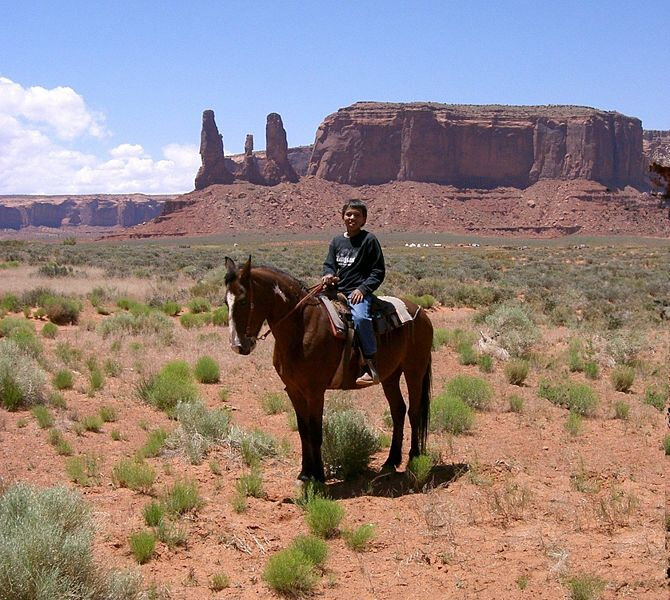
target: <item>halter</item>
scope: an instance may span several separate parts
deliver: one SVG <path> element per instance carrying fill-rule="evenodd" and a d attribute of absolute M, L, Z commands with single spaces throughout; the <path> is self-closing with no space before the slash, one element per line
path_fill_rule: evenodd
<path fill-rule="evenodd" d="M 275 323 L 275 326 L 281 323 L 290 316 L 309 299 L 315 296 L 325 287 L 323 283 L 320 282 L 309 288 L 306 295 L 287 313 Z M 266 332 L 257 338 L 259 340 L 265 340 L 272 330 L 269 327 Z M 251 311 L 253 311 L 253 297 L 250 292 Z"/>

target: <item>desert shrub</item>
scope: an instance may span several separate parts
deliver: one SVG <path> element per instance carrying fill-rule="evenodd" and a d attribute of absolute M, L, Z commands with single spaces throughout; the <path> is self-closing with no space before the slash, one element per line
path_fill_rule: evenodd
<path fill-rule="evenodd" d="M 328 411 L 325 416 L 323 426 L 323 433 L 322 456 L 327 471 L 330 475 L 346 480 L 364 471 L 367 467 L 373 454 L 380 449 L 378 438 L 365 422 L 365 418 L 362 412 L 354 410 L 336 411 Z"/>
<path fill-rule="evenodd" d="M 54 423 L 54 417 L 46 406 L 42 405 L 37 405 L 32 408 L 31 413 L 38 423 L 39 427 L 43 429 L 47 429 L 53 427 Z"/>
<path fill-rule="evenodd" d="M 147 440 L 137 453 L 138 457 L 143 458 L 155 457 L 159 455 L 169 435 L 170 434 L 161 428 L 151 431 Z"/>
<path fill-rule="evenodd" d="M 58 333 L 58 326 L 51 322 L 48 322 L 42 327 L 41 334 L 44 337 L 48 339 L 54 339 Z"/>
<path fill-rule="evenodd" d="M 180 515 L 197 509 L 201 507 L 203 503 L 196 485 L 195 481 L 179 480 L 164 492 L 163 503 L 167 511 L 173 514 Z"/>
<path fill-rule="evenodd" d="M 80 420 L 80 424 L 85 431 L 88 431 L 98 433 L 101 431 L 103 424 L 103 420 L 100 415 L 88 415 L 84 417 Z"/>
<path fill-rule="evenodd" d="M 94 563 L 92 547 L 94 528 L 89 508 L 79 495 L 62 487 L 39 489 L 23 484 L 18 484 L 7 489 L 0 498 L 0 600 L 50 600 L 58 598 L 85 598 L 89 600 L 138 600 L 141 596 L 140 581 L 137 577 L 107 571 Z"/>
<path fill-rule="evenodd" d="M 459 397 L 446 393 L 442 393 L 433 399 L 430 408 L 430 418 L 431 428 L 457 435 L 465 432 L 471 429 L 474 423 L 475 418 L 473 409 L 469 406 Z"/>
<path fill-rule="evenodd" d="M 630 409 L 630 405 L 623 401 L 616 401 L 614 405 L 615 413 L 615 418 L 622 420 L 627 420 L 629 416 Z"/>
<path fill-rule="evenodd" d="M 89 371 L 89 389 L 88 391 L 89 395 L 93 395 L 97 391 L 101 390 L 104 386 L 105 381 L 103 372 L 97 367 L 94 368 Z"/>
<path fill-rule="evenodd" d="M 101 460 L 99 456 L 90 453 L 83 455 L 70 457 L 66 460 L 65 467 L 66 472 L 72 481 L 79 485 L 87 487 L 95 485 L 99 482 L 100 476 L 100 466 Z"/>
<path fill-rule="evenodd" d="M 157 374 L 141 380 L 137 387 L 137 393 L 142 400 L 154 406 L 171 414 L 174 410 L 178 403 L 186 403 L 196 401 L 199 397 L 197 386 L 194 384 L 188 363 L 178 360 L 166 363 Z"/>
<path fill-rule="evenodd" d="M 25 319 L 17 317 L 6 316 L 0 320 L 0 337 L 9 337 L 18 331 L 25 331 L 28 333 L 33 334 L 35 330 L 33 323 Z"/>
<path fill-rule="evenodd" d="M 26 329 L 20 329 L 14 331 L 9 335 L 8 339 L 14 341 L 22 351 L 34 358 L 39 359 L 43 350 L 42 345 L 34 332 Z"/>
<path fill-rule="evenodd" d="M 417 489 L 422 489 L 430 476 L 433 466 L 433 460 L 431 456 L 424 454 L 411 458 L 408 464 L 407 469 L 408 474 L 411 478 L 414 485 Z"/>
<path fill-rule="evenodd" d="M 180 527 L 176 526 L 167 519 L 162 519 L 155 530 L 159 540 L 168 546 L 168 548 L 172 549 L 178 546 L 186 546 L 187 540 L 187 532 Z"/>
<path fill-rule="evenodd" d="M 176 302 L 172 301 L 166 301 L 161 307 L 161 311 L 167 315 L 173 317 L 177 315 L 181 309 L 180 305 Z"/>
<path fill-rule="evenodd" d="M 375 526 L 370 523 L 364 524 L 352 531 L 346 531 L 342 533 L 346 544 L 350 549 L 356 552 L 362 552 L 366 550 L 375 533 Z"/>
<path fill-rule="evenodd" d="M 446 383 L 445 390 L 448 395 L 456 396 L 472 408 L 477 409 L 484 410 L 488 408 L 493 394 L 493 387 L 486 381 L 477 377 L 466 375 L 458 375 Z"/>
<path fill-rule="evenodd" d="M 587 378 L 594 380 L 599 378 L 599 368 L 597 362 L 590 360 L 586 360 L 583 365 L 583 371 Z"/>
<path fill-rule="evenodd" d="M 220 380 L 220 369 L 218 364 L 211 356 L 201 356 L 196 363 L 194 369 L 195 378 L 201 383 L 209 384 L 216 383 Z"/>
<path fill-rule="evenodd" d="M 344 508 L 334 500 L 319 497 L 315 497 L 307 503 L 305 516 L 307 524 L 312 534 L 321 538 L 331 538 L 337 535 L 339 531 L 339 525 L 345 513 Z"/>
<path fill-rule="evenodd" d="M 508 398 L 510 410 L 510 412 L 521 413 L 523 409 L 524 401 L 522 397 L 516 395 L 512 395 Z"/>
<path fill-rule="evenodd" d="M 529 369 L 529 365 L 528 361 L 521 359 L 512 359 L 505 366 L 505 373 L 508 383 L 519 386 L 523 384 L 528 374 Z"/>
<path fill-rule="evenodd" d="M 53 323 L 59 325 L 74 324 L 78 323 L 80 313 L 82 309 L 81 301 L 63 296 L 47 296 L 42 299 L 41 306 L 44 310 L 48 319 Z"/>
<path fill-rule="evenodd" d="M 272 415 L 281 413 L 286 411 L 288 407 L 288 402 L 285 394 L 278 392 L 266 392 L 261 399 L 261 406 L 265 415 Z"/>
<path fill-rule="evenodd" d="M 103 320 L 99 327 L 99 331 L 102 337 L 106 338 L 111 335 L 120 335 L 124 334 L 135 335 L 156 335 L 163 343 L 171 343 L 174 336 L 174 325 L 168 316 L 161 312 L 156 310 L 152 310 L 147 313 L 135 315 L 131 313 L 124 312 L 113 315 Z"/>
<path fill-rule="evenodd" d="M 422 308 L 427 309 L 431 308 L 437 304 L 436 298 L 429 294 L 426 294 L 419 296 L 409 294 L 404 297 L 408 300 L 414 303 Z"/>
<path fill-rule="evenodd" d="M 245 431 L 237 427 L 232 427 L 228 439 L 234 445 L 239 447 L 241 455 L 245 463 L 249 466 L 257 465 L 264 458 L 277 455 L 279 451 L 277 442 L 275 438 L 269 434 L 257 428 L 253 429 L 249 431 Z"/>
<path fill-rule="evenodd" d="M 514 304 L 501 304 L 485 318 L 486 325 L 496 334 L 497 341 L 513 356 L 520 357 L 527 356 L 531 348 L 540 338 L 539 330 L 527 312 L 521 306 Z"/>
<path fill-rule="evenodd" d="M 206 298 L 200 297 L 194 297 L 187 303 L 188 309 L 193 313 L 203 313 L 211 311 L 211 303 Z"/>
<path fill-rule="evenodd" d="M 433 334 L 432 349 L 437 350 L 444 345 L 448 343 L 449 337 L 449 330 L 442 328 L 434 328 Z"/>
<path fill-rule="evenodd" d="M 566 583 L 570 593 L 571 600 L 596 600 L 600 597 L 606 586 L 606 582 L 597 576 L 581 573 L 567 578 Z"/>
<path fill-rule="evenodd" d="M 52 407 L 60 409 L 66 409 L 67 405 L 66 401 L 63 395 L 58 392 L 51 392 L 48 398 L 48 402 Z"/>
<path fill-rule="evenodd" d="M 661 385 L 651 385 L 646 387 L 643 402 L 655 408 L 660 411 L 664 410 L 668 401 L 670 398 L 670 387 L 666 384 Z"/>
<path fill-rule="evenodd" d="M 475 350 L 472 345 L 466 342 L 463 342 L 458 346 L 457 350 L 459 357 L 459 363 L 463 365 L 473 365 L 477 364 L 478 360 L 478 356 Z"/>
<path fill-rule="evenodd" d="M 16 410 L 45 402 L 44 390 L 47 375 L 34 358 L 25 353 L 13 340 L 0 339 L 0 405 L 9 410 Z"/>
<path fill-rule="evenodd" d="M 146 505 L 143 510 L 143 515 L 145 524 L 150 527 L 154 527 L 158 526 L 165 516 L 165 507 L 159 502 L 153 501 Z"/>
<path fill-rule="evenodd" d="M 666 434 L 663 439 L 663 444 L 664 452 L 666 456 L 670 455 L 670 434 Z"/>
<path fill-rule="evenodd" d="M 186 313 L 180 316 L 180 323 L 183 327 L 187 329 L 204 327 L 206 325 L 211 324 L 212 320 L 212 313 L 206 312 L 201 313 Z"/>
<path fill-rule="evenodd" d="M 59 390 L 67 389 L 71 389 L 74 384 L 74 374 L 68 369 L 59 369 L 54 375 L 52 381 L 54 387 Z"/>
<path fill-rule="evenodd" d="M 598 399 L 596 393 L 588 385 L 569 381 L 557 384 L 553 384 L 545 380 L 541 380 L 538 392 L 539 396 L 544 398 L 557 405 L 562 406 L 576 413 L 586 416 L 592 415 L 596 410 L 598 403 Z"/>
<path fill-rule="evenodd" d="M 129 546 L 133 555 L 139 564 L 145 564 L 151 557 L 155 550 L 156 538 L 153 532 L 147 531 L 139 531 L 130 535 L 129 540 Z"/>
<path fill-rule="evenodd" d="M 480 371 L 487 373 L 491 373 L 493 370 L 493 360 L 491 356 L 487 354 L 479 354 L 477 361 Z"/>
<path fill-rule="evenodd" d="M 65 365 L 71 368 L 78 366 L 84 356 L 82 350 L 72 345 L 67 341 L 56 343 L 55 353 L 58 359 Z"/>
<path fill-rule="evenodd" d="M 166 441 L 169 447 L 182 450 L 193 464 L 200 464 L 212 445 L 222 442 L 227 439 L 230 429 L 231 416 L 229 410 L 223 409 L 208 410 L 200 401 L 189 403 L 179 403 L 173 413 L 179 424 Z"/>
<path fill-rule="evenodd" d="M 117 377 L 121 374 L 122 370 L 122 366 L 120 362 L 114 359 L 106 359 L 103 364 L 103 370 L 105 374 L 111 377 Z"/>
<path fill-rule="evenodd" d="M 118 420 L 118 415 L 117 411 L 114 407 L 106 405 L 102 405 L 99 410 L 99 414 L 103 422 L 114 422 Z"/>
<path fill-rule="evenodd" d="M 321 566 L 325 563 L 328 553 L 328 545 L 323 539 L 310 535 L 302 535 L 295 538 L 291 544 L 290 548 L 302 553 L 315 566 Z"/>
<path fill-rule="evenodd" d="M 209 589 L 213 591 L 222 591 L 230 586 L 230 578 L 226 573 L 220 572 L 211 576 L 208 585 Z"/>
<path fill-rule="evenodd" d="M 114 466 L 112 472 L 112 480 L 116 486 L 146 493 L 149 493 L 155 480 L 156 474 L 152 467 L 140 459 L 123 459 Z"/>
<path fill-rule="evenodd" d="M 623 330 L 608 337 L 606 345 L 606 352 L 610 355 L 617 365 L 628 365 L 632 363 L 642 349 L 644 343 L 641 331 Z"/>
<path fill-rule="evenodd" d="M 223 306 L 216 309 L 212 312 L 212 324 L 216 326 L 227 326 L 229 321 L 228 306 Z"/>
<path fill-rule="evenodd" d="M 635 379 L 635 369 L 626 365 L 619 365 L 611 372 L 611 381 L 615 390 L 621 392 L 629 392 Z"/>
<path fill-rule="evenodd" d="M 303 552 L 290 548 L 279 551 L 270 558 L 263 572 L 263 578 L 270 587 L 278 593 L 293 596 L 299 596 L 311 592 L 315 587 L 317 580 L 313 564 Z"/>
<path fill-rule="evenodd" d="M 565 430 L 572 436 L 577 436 L 581 431 L 583 427 L 583 422 L 581 414 L 572 410 L 571 409 L 564 425 Z"/>
<path fill-rule="evenodd" d="M 72 276 L 74 274 L 74 270 L 71 266 L 58 264 L 58 263 L 51 262 L 41 265 L 38 269 L 39 275 L 44 276 L 50 278 L 56 278 Z"/>
<path fill-rule="evenodd" d="M 50 429 L 48 436 L 48 440 L 49 444 L 55 448 L 58 454 L 64 456 L 68 456 L 72 455 L 72 448 L 70 444 L 65 439 L 61 431 L 57 429 Z"/>
<path fill-rule="evenodd" d="M 239 495 L 245 497 L 264 498 L 265 494 L 263 487 L 262 475 L 257 468 L 252 468 L 250 472 L 240 476 L 236 484 L 236 490 Z"/>
<path fill-rule="evenodd" d="M 4 309 L 5 311 L 9 312 L 18 313 L 21 309 L 21 303 L 16 295 L 9 293 L 7 293 L 0 298 L 0 309 Z"/>

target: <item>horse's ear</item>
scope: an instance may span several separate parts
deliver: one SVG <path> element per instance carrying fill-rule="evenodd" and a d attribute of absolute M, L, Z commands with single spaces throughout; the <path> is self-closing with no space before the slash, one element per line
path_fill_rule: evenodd
<path fill-rule="evenodd" d="M 251 267 L 251 254 L 247 261 L 241 270 L 240 278 L 243 283 L 243 285 L 247 285 L 250 277 Z"/>
<path fill-rule="evenodd" d="M 228 273 L 235 272 L 236 272 L 237 268 L 236 264 L 232 258 L 226 256 L 224 260 L 225 265 Z"/>

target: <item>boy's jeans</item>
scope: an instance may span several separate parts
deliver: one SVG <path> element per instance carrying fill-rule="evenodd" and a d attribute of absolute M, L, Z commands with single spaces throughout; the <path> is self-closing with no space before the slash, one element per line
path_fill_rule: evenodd
<path fill-rule="evenodd" d="M 366 295 L 360 303 L 354 305 L 349 302 L 349 304 L 355 328 L 358 334 L 364 357 L 369 358 L 375 355 L 377 350 L 377 346 L 370 312 L 372 299 L 372 295 Z"/>

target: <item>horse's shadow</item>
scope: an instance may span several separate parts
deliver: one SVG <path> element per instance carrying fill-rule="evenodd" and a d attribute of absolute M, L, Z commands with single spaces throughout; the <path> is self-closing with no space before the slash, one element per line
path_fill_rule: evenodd
<path fill-rule="evenodd" d="M 348 481 L 337 481 L 326 485 L 329 496 L 334 499 L 341 499 L 364 496 L 371 496 L 395 498 L 427 489 L 447 486 L 467 472 L 469 465 L 462 463 L 456 463 L 445 465 L 437 465 L 432 468 L 427 479 L 422 485 L 418 485 L 416 480 L 409 471 L 401 472 L 384 472 L 366 471 L 355 479 Z"/>

